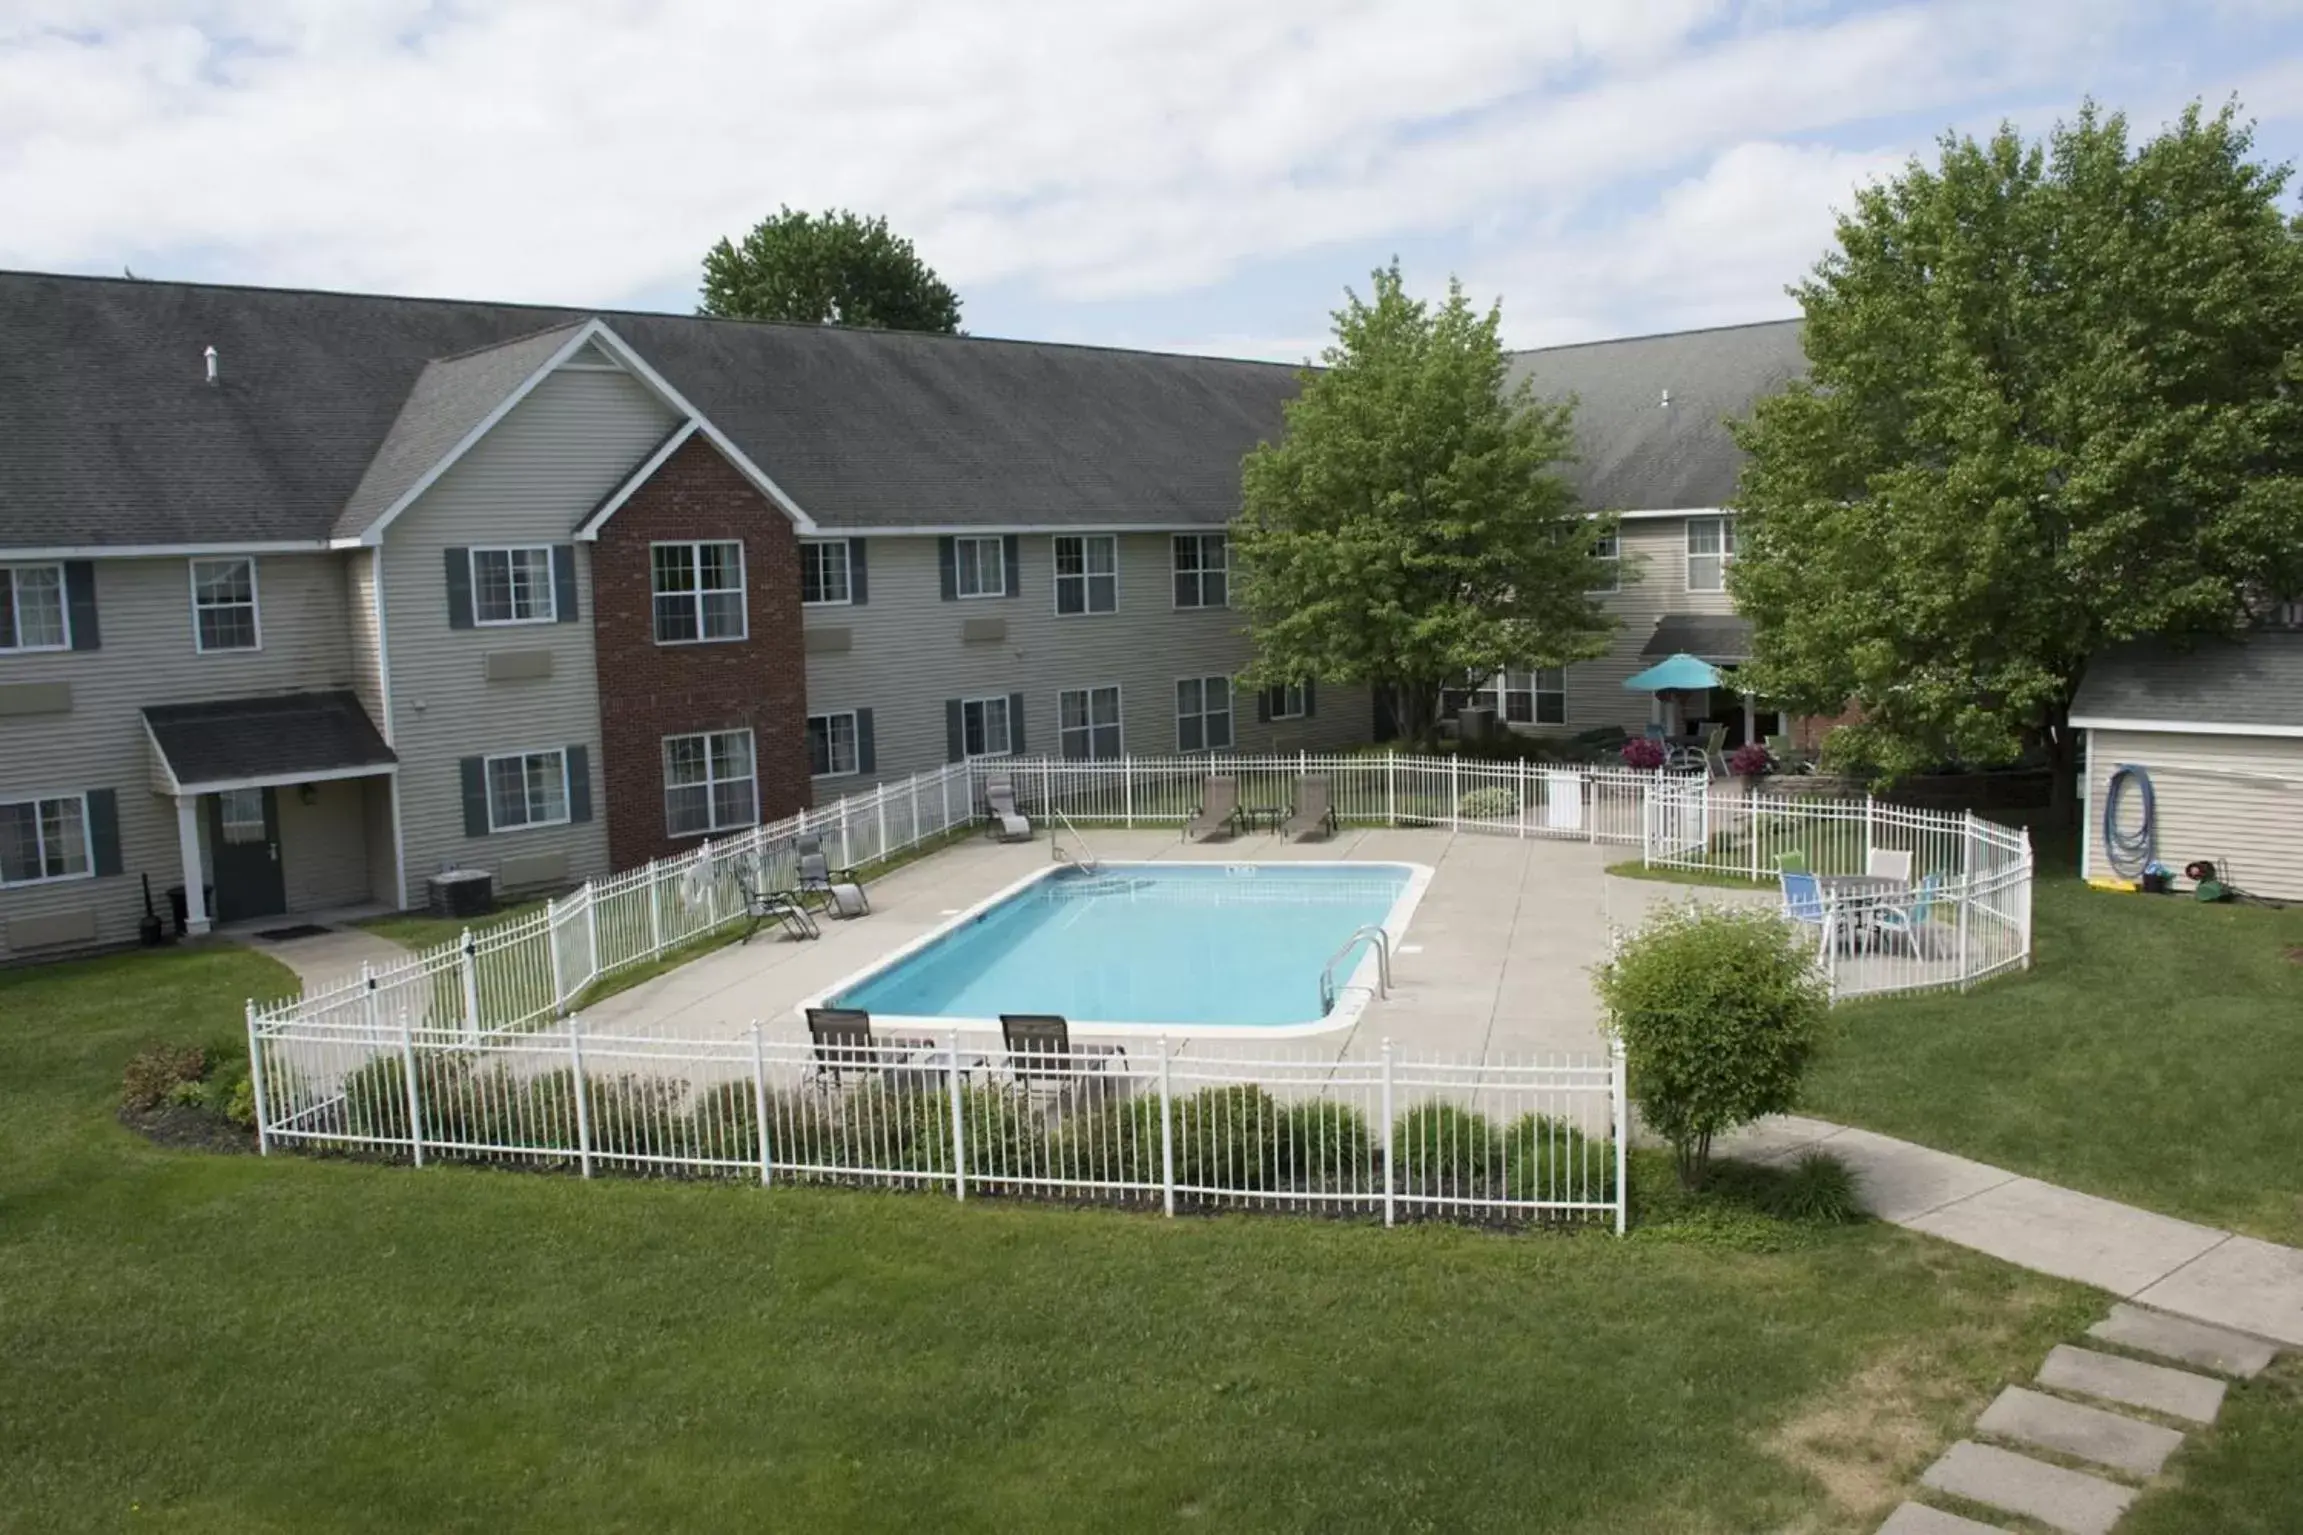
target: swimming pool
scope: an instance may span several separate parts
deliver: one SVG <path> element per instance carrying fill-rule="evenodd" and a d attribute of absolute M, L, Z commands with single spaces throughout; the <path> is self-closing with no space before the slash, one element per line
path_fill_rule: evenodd
<path fill-rule="evenodd" d="M 1202 1026 L 1267 1033 L 1308 1033 L 1346 1026 L 1363 1008 L 1376 974 L 1371 945 L 1339 969 L 1337 1006 L 1322 1014 L 1319 976 L 1331 956 L 1362 924 L 1381 924 L 1396 945 L 1431 870 L 1404 863 L 1111 863 L 1092 871 L 1066 865 L 1038 872 L 815 1000 L 816 1004 L 864 1009 L 890 1022 L 993 1027 L 1002 1013 L 1053 1013 L 1100 1032 L 1151 1033 Z"/>

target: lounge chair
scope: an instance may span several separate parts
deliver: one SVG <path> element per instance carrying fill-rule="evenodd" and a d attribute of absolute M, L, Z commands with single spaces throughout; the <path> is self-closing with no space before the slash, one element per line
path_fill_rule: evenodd
<path fill-rule="evenodd" d="M 1284 837 L 1297 838 L 1316 830 L 1331 835 L 1338 829 L 1339 821 L 1332 804 L 1331 782 L 1325 775 L 1306 775 L 1297 777 L 1291 809 L 1279 831 Z"/>
<path fill-rule="evenodd" d="M 765 922 L 776 921 L 792 937 L 810 939 L 820 937 L 820 930 L 797 891 L 769 890 L 762 887 L 752 866 L 739 862 L 734 873 L 748 923 L 740 942 L 745 943 Z"/>
<path fill-rule="evenodd" d="M 861 1009 L 808 1008 L 806 1018 L 815 1056 L 812 1077 L 816 1083 L 836 1088 L 843 1085 L 843 1073 L 853 1072 L 866 1078 L 883 1073 L 886 1067 L 907 1063 L 916 1055 L 934 1049 L 934 1041 L 925 1038 L 892 1036 L 881 1040 L 872 1033 L 870 1012 Z"/>
<path fill-rule="evenodd" d="M 1831 904 L 1814 874 L 1806 871 L 1785 869 L 1779 875 L 1782 897 L 1782 913 L 1785 919 L 1803 927 L 1816 929 L 1819 951 L 1828 947 L 1834 938 L 1834 915 Z"/>
<path fill-rule="evenodd" d="M 1899 933 L 1915 959 L 1925 958 L 1921 938 L 1940 887 L 1939 876 L 1931 873 L 1923 878 L 1912 901 L 1904 906 L 1882 905 L 1873 913 L 1874 929 L 1883 938 Z"/>
<path fill-rule="evenodd" d="M 813 834 L 802 834 L 795 837 L 793 846 L 797 862 L 797 890 L 803 901 L 812 899 L 820 906 L 844 917 L 868 914 L 871 906 L 857 870 L 850 868 L 833 868 L 822 849 L 821 838 Z"/>
<path fill-rule="evenodd" d="M 1244 814 L 1239 803 L 1239 786 L 1236 777 L 1225 775 L 1211 775 L 1204 780 L 1201 806 L 1185 827 L 1185 837 L 1195 840 L 1203 840 L 1220 832 L 1229 835 L 1236 834 L 1243 824 Z"/>
<path fill-rule="evenodd" d="M 1017 1085 L 1026 1089 L 1045 1089 L 1067 1096 L 1085 1081 L 1093 1084 L 1113 1060 L 1125 1061 L 1124 1048 L 1114 1044 L 1074 1044 L 1070 1039 L 1066 1017 L 1049 1014 L 1001 1014 L 1001 1024 L 1011 1072 Z"/>
<path fill-rule="evenodd" d="M 1913 851 L 1872 848 L 1867 852 L 1866 871 L 1867 877 L 1891 880 L 1908 885 L 1912 880 L 1914 865 Z"/>
<path fill-rule="evenodd" d="M 1002 777 L 986 780 L 985 791 L 987 826 L 990 833 L 1000 841 L 1028 841 L 1032 835 L 1030 821 L 1017 809 L 1014 785 L 1010 779 Z"/>

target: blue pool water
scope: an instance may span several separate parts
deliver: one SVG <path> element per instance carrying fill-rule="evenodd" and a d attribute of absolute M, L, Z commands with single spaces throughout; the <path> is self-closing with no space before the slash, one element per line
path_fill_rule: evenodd
<path fill-rule="evenodd" d="M 1361 924 L 1383 922 L 1413 876 L 1409 865 L 1371 863 L 1342 865 L 1109 864 L 1096 874 L 1069 867 L 1043 878 L 836 995 L 830 1002 L 879 1014 L 990 1020 L 1006 1012 L 1056 1013 L 1076 1021 L 1188 1025 L 1289 1025 L 1320 1020 L 1319 973 L 1331 955 Z M 1339 967 L 1338 982 L 1348 979 L 1357 957 Z"/>

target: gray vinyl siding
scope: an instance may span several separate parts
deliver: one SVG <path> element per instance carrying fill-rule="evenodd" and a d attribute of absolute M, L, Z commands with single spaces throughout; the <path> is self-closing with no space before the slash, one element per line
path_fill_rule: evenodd
<path fill-rule="evenodd" d="M 1124 751 L 1135 756 L 1176 752 L 1175 685 L 1180 678 L 1232 675 L 1249 661 L 1251 648 L 1237 609 L 1176 609 L 1169 534 L 1119 535 L 1117 611 L 1109 614 L 1056 616 L 1051 535 L 1023 535 L 1020 540 L 1020 592 L 1012 597 L 942 601 L 935 537 L 877 537 L 868 540 L 869 600 L 865 605 L 804 608 L 808 630 L 850 630 L 850 649 L 807 657 L 810 714 L 868 708 L 874 711 L 876 773 L 815 780 L 819 803 L 947 761 L 946 700 L 1024 694 L 1027 753 L 1053 755 L 1058 749 L 1058 694 L 1065 689 L 1120 685 Z M 1239 751 L 1316 750 L 1366 743 L 1373 733 L 1370 691 L 1341 683 L 1318 687 L 1313 719 L 1258 724 L 1252 692 L 1234 694 L 1234 741 Z M 963 623 L 971 619 L 1004 619 L 1007 633 L 1001 641 L 962 642 Z"/>
<path fill-rule="evenodd" d="M 2283 899 L 2303 899 L 2303 738 L 2149 732 L 2089 731 L 2083 865 L 2088 875 L 2107 876 L 2113 872 L 2103 845 L 2102 818 L 2109 777 L 2122 764 L 2140 765 L 2150 776 L 2155 801 L 2158 859 L 2177 870 L 2200 858 L 2214 862 L 2226 881 L 2252 893 Z M 2138 813 L 2131 799 L 2121 820 L 2131 827 Z"/>
<path fill-rule="evenodd" d="M 306 805 L 299 790 L 292 787 L 276 790 L 280 823 L 284 882 L 290 911 L 313 911 L 360 905 L 372 899 L 366 830 L 366 804 L 371 793 L 389 793 L 380 777 L 327 781 L 312 785 L 314 803 Z"/>
<path fill-rule="evenodd" d="M 463 629 L 450 627 L 445 572 L 446 549 L 570 543 L 580 522 L 657 447 L 674 420 L 640 381 L 620 372 L 574 370 L 550 376 L 387 529 L 381 544 L 393 742 L 401 760 L 400 799 L 409 902 L 422 903 L 427 876 L 449 866 L 502 869 L 509 860 L 562 859 L 567 880 L 608 874 L 591 588 L 591 545 L 574 545 L 580 621 Z M 591 822 L 511 831 L 478 838 L 465 836 L 459 764 L 464 757 L 567 748 L 587 746 L 594 812 Z M 552 656 L 549 677 L 490 682 L 484 672 L 490 651 L 540 651 Z"/>
<path fill-rule="evenodd" d="M 151 753 L 140 712 L 145 705 L 352 685 L 344 561 L 338 554 L 259 555 L 257 577 L 262 649 L 201 654 L 195 649 L 188 562 L 183 556 L 103 560 L 94 562 L 101 649 L 0 656 L 0 684 L 60 682 L 72 688 L 70 713 L 0 718 L 0 801 L 110 788 L 117 796 L 122 875 L 0 889 L 0 953 L 15 958 L 6 923 L 88 909 L 96 913 L 98 944 L 132 943 L 143 910 L 138 875 L 149 874 L 156 906 L 165 914 L 165 889 L 183 882 L 174 803 L 155 791 Z"/>

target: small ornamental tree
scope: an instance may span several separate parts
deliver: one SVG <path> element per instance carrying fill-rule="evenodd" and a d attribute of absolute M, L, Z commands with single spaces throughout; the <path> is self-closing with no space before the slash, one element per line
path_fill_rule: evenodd
<path fill-rule="evenodd" d="M 1762 1116 L 1792 1110 L 1806 1069 L 1824 1037 L 1829 1003 L 1827 983 L 1813 964 L 1813 951 L 1772 910 L 1689 905 L 1660 910 L 1596 972 L 1595 986 L 1628 1056 L 1630 1092 L 1646 1124 L 1673 1145 L 1683 1186 L 1699 1187 L 1707 1175 L 1714 1137 Z"/>

